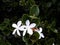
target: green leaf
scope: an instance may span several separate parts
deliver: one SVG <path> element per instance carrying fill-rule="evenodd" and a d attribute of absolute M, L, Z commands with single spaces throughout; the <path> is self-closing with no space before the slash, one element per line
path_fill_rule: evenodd
<path fill-rule="evenodd" d="M 32 24 L 33 23 L 36 23 L 37 28 L 39 25 L 40 27 L 40 19 L 31 19 Z"/>
<path fill-rule="evenodd" d="M 45 45 L 52 45 L 54 41 L 54 38 L 49 38 L 51 39 L 46 39 Z"/>
<path fill-rule="evenodd" d="M 29 7 L 35 4 L 35 1 L 33 0 L 28 0 L 27 3 L 27 4 Z"/>
<path fill-rule="evenodd" d="M 41 41 L 39 40 L 38 40 L 33 44 L 36 45 L 41 45 Z"/>
<path fill-rule="evenodd" d="M 8 35 L 10 34 L 11 30 L 12 29 L 10 25 L 11 25 L 10 20 L 6 18 L 4 20 L 0 25 L 0 30 L 4 31 L 3 32 L 3 34 Z"/>
<path fill-rule="evenodd" d="M 38 17 L 32 16 L 28 16 L 33 19 L 38 19 Z"/>
<path fill-rule="evenodd" d="M 5 20 L 0 24 L 0 30 L 5 30 L 8 26 L 9 24 L 10 26 L 10 20 L 6 18 L 7 19 L 3 19 Z"/>
<path fill-rule="evenodd" d="M 30 39 L 33 43 L 37 41 L 39 38 L 39 33 L 38 32 L 34 32 L 32 36 L 31 35 Z"/>
<path fill-rule="evenodd" d="M 26 20 L 31 20 L 31 18 L 26 14 L 24 14 L 21 19 L 21 20 L 23 23 L 24 25 Z"/>
<path fill-rule="evenodd" d="M 33 45 L 32 41 L 30 40 L 29 39 L 27 43 L 26 41 L 26 45 Z"/>
<path fill-rule="evenodd" d="M 33 44 L 31 40 L 30 41 L 30 36 L 27 32 L 26 34 L 23 38 L 23 40 L 26 44 L 27 45 L 32 45 Z"/>
<path fill-rule="evenodd" d="M 0 45 L 11 45 L 8 41 L 3 38 L 5 37 L 0 35 Z"/>
<path fill-rule="evenodd" d="M 30 9 L 30 15 L 38 16 L 39 14 L 39 7 L 37 5 L 33 5 Z"/>
<path fill-rule="evenodd" d="M 28 42 L 30 38 L 29 34 L 26 34 L 23 38 L 24 43 L 25 42 Z"/>

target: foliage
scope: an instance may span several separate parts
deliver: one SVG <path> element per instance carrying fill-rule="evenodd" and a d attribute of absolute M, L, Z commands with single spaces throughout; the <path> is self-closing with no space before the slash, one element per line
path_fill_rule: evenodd
<path fill-rule="evenodd" d="M 1 0 L 0 3 L 0 7 L 1 5 L 0 10 L 0 45 L 52 45 L 54 43 L 56 45 L 60 45 L 60 26 L 59 19 L 60 17 L 59 16 L 60 12 L 59 14 L 60 10 L 60 6 L 59 8 L 60 4 L 60 2 L 57 0 Z M 42 38 L 43 39 L 38 39 L 39 35 L 37 32 L 33 32 L 35 33 L 31 36 L 27 34 L 25 35 L 27 36 L 21 37 L 17 36 L 13 36 L 12 33 L 13 29 L 11 25 L 12 25 L 13 21 L 14 22 L 16 23 L 18 20 L 22 20 L 23 23 L 26 23 L 24 22 L 28 19 L 32 22 L 36 23 L 38 25 L 35 27 L 42 27 L 43 29 L 43 33 L 45 37 L 44 39 Z"/>

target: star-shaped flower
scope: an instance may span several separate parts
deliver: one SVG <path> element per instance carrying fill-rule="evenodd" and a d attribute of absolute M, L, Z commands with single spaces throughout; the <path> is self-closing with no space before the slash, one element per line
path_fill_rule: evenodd
<path fill-rule="evenodd" d="M 39 33 L 39 39 L 44 38 L 44 36 L 42 32 L 42 28 L 41 27 L 37 30 L 34 30 Z"/>
<path fill-rule="evenodd" d="M 17 31 L 17 35 L 21 36 L 19 30 L 21 30 L 21 27 L 20 29 L 22 22 L 20 21 L 18 21 L 17 24 L 13 23 L 12 26 L 13 27 L 15 28 L 12 34 L 14 35 Z"/>
<path fill-rule="evenodd" d="M 33 23 L 31 25 L 29 20 L 26 20 L 26 25 L 21 26 L 21 28 L 23 31 L 23 36 L 25 36 L 26 32 L 26 30 L 28 34 L 32 35 L 33 33 L 32 27 L 33 29 L 36 25 L 37 24 Z"/>

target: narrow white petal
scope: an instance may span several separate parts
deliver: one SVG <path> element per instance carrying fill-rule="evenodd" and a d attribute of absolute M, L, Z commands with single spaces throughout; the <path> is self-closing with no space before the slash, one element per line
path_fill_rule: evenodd
<path fill-rule="evenodd" d="M 34 28 L 36 25 L 37 24 L 34 23 L 30 24 L 30 28 Z"/>
<path fill-rule="evenodd" d="M 19 30 L 17 30 L 17 35 L 21 36 Z"/>
<path fill-rule="evenodd" d="M 39 31 L 42 32 L 42 28 L 40 26 Z"/>
<path fill-rule="evenodd" d="M 16 33 L 17 29 L 15 29 L 12 34 L 14 35 Z"/>
<path fill-rule="evenodd" d="M 28 20 L 26 20 L 26 25 L 29 26 L 30 25 L 30 21 Z"/>
<path fill-rule="evenodd" d="M 32 35 L 33 34 L 33 30 L 32 29 L 28 29 L 27 32 L 28 34 Z"/>
<path fill-rule="evenodd" d="M 39 34 L 39 39 L 41 39 L 41 36 Z"/>
<path fill-rule="evenodd" d="M 26 32 L 26 30 L 23 31 L 23 36 L 25 36 Z"/>
<path fill-rule="evenodd" d="M 18 21 L 17 24 L 18 28 L 20 25 L 21 27 L 22 21 Z"/>
<path fill-rule="evenodd" d="M 16 24 L 12 24 L 12 27 L 17 28 L 17 25 Z"/>
<path fill-rule="evenodd" d="M 43 39 L 44 37 L 43 33 L 40 33 L 40 35 Z"/>

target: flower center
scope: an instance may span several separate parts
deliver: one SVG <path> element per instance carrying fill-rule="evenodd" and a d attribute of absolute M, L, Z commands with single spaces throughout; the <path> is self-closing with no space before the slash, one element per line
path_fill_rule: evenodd
<path fill-rule="evenodd" d="M 38 29 L 39 28 L 30 28 L 34 31 Z"/>

